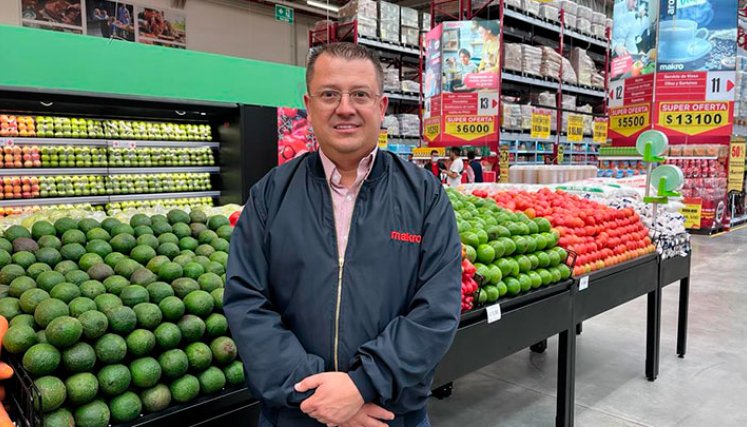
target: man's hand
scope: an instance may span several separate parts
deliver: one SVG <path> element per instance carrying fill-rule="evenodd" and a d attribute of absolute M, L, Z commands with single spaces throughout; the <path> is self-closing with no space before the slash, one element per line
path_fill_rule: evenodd
<path fill-rule="evenodd" d="M 328 372 L 310 376 L 295 385 L 295 390 L 302 393 L 314 389 L 314 394 L 301 403 L 300 408 L 304 413 L 324 424 L 335 426 L 341 425 L 351 419 L 362 407 L 365 403 L 359 391 L 348 374 L 339 372 Z"/>
<path fill-rule="evenodd" d="M 393 420 L 395 417 L 393 413 L 373 403 L 366 403 L 356 415 L 347 422 L 341 425 L 340 427 L 388 427 L 382 420 Z"/>

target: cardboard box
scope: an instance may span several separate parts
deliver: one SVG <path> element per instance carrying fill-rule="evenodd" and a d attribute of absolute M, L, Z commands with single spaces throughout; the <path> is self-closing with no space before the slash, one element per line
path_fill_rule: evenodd
<path fill-rule="evenodd" d="M 411 8 L 405 7 L 400 7 L 400 22 L 401 26 L 406 27 L 415 27 L 415 28 L 419 27 L 419 14 L 417 10 Z"/>

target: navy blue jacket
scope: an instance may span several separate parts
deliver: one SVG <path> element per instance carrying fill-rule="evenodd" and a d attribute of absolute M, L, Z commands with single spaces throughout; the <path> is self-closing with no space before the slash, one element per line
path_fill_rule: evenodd
<path fill-rule="evenodd" d="M 272 170 L 250 190 L 249 199 L 233 233 L 227 269 L 224 310 L 246 369 L 249 389 L 263 404 L 263 414 L 277 426 L 321 426 L 298 409 L 300 403 L 312 393 L 296 393 L 292 387 L 307 376 L 327 371 L 348 372 L 366 402 L 374 402 L 395 413 L 391 426 L 410 426 L 422 421 L 434 371 L 452 341 L 459 322 L 461 283 L 461 248 L 453 211 L 441 184 L 427 171 L 380 150 L 355 202 L 345 257 L 339 260 L 331 194 L 318 153 L 311 153 Z"/>

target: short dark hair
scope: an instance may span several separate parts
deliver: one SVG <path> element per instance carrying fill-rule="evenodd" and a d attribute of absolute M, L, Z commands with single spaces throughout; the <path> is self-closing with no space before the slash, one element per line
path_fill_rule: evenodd
<path fill-rule="evenodd" d="M 469 150 L 467 153 L 467 157 L 470 161 L 471 160 L 475 159 L 476 155 L 475 151 L 473 150 Z"/>
<path fill-rule="evenodd" d="M 437 156 L 438 152 L 437 150 L 432 150 L 430 154 L 432 155 L 436 154 Z"/>
<path fill-rule="evenodd" d="M 455 146 L 450 149 L 452 153 L 453 153 L 458 156 L 462 155 L 461 154 L 461 148 Z"/>
<path fill-rule="evenodd" d="M 470 51 L 465 48 L 463 48 L 459 50 L 458 55 L 465 55 L 471 58 L 471 54 Z"/>
<path fill-rule="evenodd" d="M 382 66 L 378 56 L 376 53 L 358 44 L 347 42 L 338 42 L 323 45 L 318 47 L 312 48 L 307 59 L 305 78 L 308 92 L 310 83 L 313 77 L 315 63 L 321 55 L 326 54 L 331 56 L 348 60 L 356 60 L 358 59 L 370 61 L 374 66 L 376 73 L 379 90 L 383 93 L 383 85 L 384 75 Z"/>
<path fill-rule="evenodd" d="M 494 35 L 498 36 L 500 32 L 500 28 L 499 26 L 495 21 L 485 20 L 477 20 L 478 26 L 481 27 L 485 29 Z"/>

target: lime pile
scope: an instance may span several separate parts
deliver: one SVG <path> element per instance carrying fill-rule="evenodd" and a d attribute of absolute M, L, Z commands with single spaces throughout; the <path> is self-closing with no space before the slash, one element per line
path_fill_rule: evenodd
<path fill-rule="evenodd" d="M 454 209 L 461 240 L 465 246 L 467 258 L 476 268 L 476 273 L 484 278 L 478 297 L 478 304 L 492 303 L 507 295 L 512 296 L 568 279 L 571 275 L 571 270 L 565 263 L 568 253 L 557 245 L 559 237 L 557 232 L 552 230 L 550 222 L 544 218 L 530 218 L 524 213 L 515 213 L 499 207 L 493 199 L 464 195 L 450 188 L 447 193 Z"/>
<path fill-rule="evenodd" d="M 41 396 L 36 408 L 44 414 L 44 425 L 84 425 L 93 427 L 134 421 L 143 413 L 158 412 L 172 405 L 189 402 L 199 396 L 244 384 L 244 370 L 221 309 L 229 244 L 233 229 L 224 215 L 208 216 L 200 210 L 184 211 L 173 209 L 166 216 L 135 214 L 127 224 L 111 217 L 103 220 L 62 218 L 54 222 L 38 221 L 29 229 L 19 226 L 10 226 L 0 239 L 0 314 L 9 320 L 10 325 L 2 343 L 4 350 L 19 357 L 23 366 L 34 379 Z"/>

